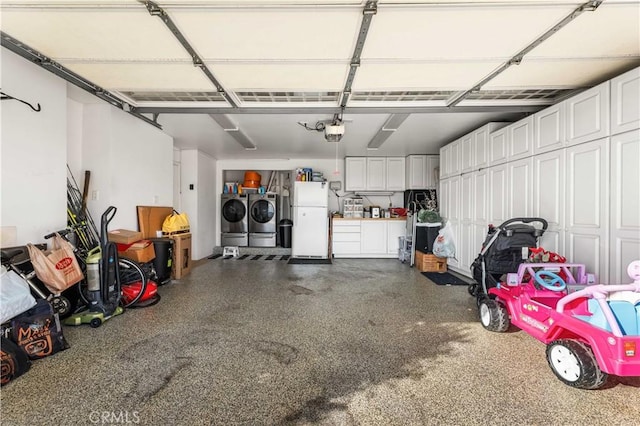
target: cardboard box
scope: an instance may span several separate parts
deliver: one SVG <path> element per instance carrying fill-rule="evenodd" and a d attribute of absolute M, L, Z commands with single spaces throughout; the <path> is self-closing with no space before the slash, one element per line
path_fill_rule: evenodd
<path fill-rule="evenodd" d="M 167 237 L 174 240 L 172 270 L 171 278 L 175 279 L 179 279 L 188 274 L 191 269 L 191 233 L 185 234 L 178 234 Z"/>
<path fill-rule="evenodd" d="M 118 256 L 126 258 L 135 261 L 139 263 L 144 263 L 152 261 L 155 257 L 155 253 L 154 246 L 152 241 L 146 240 L 141 240 L 129 246 L 125 245 L 118 245 Z M 122 247 L 125 250 L 121 250 Z"/>
<path fill-rule="evenodd" d="M 166 217 L 173 213 L 173 207 L 143 206 L 137 206 L 137 212 L 139 229 L 142 234 L 142 238 L 156 238 L 157 236 L 156 232 L 162 230 L 162 226 Z"/>
<path fill-rule="evenodd" d="M 108 231 L 108 240 L 115 243 L 122 244 L 131 244 L 140 240 L 144 238 L 141 232 L 122 229 L 116 229 L 118 230 Z"/>
<path fill-rule="evenodd" d="M 415 256 L 415 265 L 418 270 L 422 272 L 447 272 L 447 259 L 438 257 L 432 254 L 427 254 L 420 251 L 416 251 Z"/>

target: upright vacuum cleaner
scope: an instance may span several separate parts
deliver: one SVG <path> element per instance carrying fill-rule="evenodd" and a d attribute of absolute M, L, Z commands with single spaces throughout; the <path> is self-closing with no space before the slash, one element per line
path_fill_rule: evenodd
<path fill-rule="evenodd" d="M 64 324 L 71 325 L 89 324 L 93 328 L 98 327 L 105 321 L 116 315 L 123 313 L 124 309 L 120 306 L 121 292 L 118 253 L 115 243 L 108 241 L 108 225 L 115 215 L 117 209 L 111 205 L 103 214 L 101 218 L 101 230 L 99 251 L 90 251 L 87 261 L 87 291 L 88 309 L 72 315 L 64 320 Z"/>

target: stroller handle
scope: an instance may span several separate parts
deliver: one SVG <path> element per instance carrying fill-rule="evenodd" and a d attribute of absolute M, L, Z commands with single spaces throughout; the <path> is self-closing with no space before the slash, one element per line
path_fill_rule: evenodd
<path fill-rule="evenodd" d="M 542 232 L 546 231 L 548 227 L 548 223 L 544 218 L 534 217 L 523 217 L 519 218 L 513 218 L 509 219 L 501 224 L 498 228 L 504 229 L 504 227 L 511 223 L 520 222 L 525 223 L 538 222 L 542 224 Z"/>

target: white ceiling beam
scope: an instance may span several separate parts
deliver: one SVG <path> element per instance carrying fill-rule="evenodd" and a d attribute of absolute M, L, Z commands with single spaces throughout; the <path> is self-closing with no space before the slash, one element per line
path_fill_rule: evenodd
<path fill-rule="evenodd" d="M 367 149 L 371 150 L 374 149 L 378 149 L 400 126 L 409 116 L 411 114 L 405 113 L 401 113 L 397 114 L 391 114 L 382 126 L 380 130 L 374 136 L 367 145 Z"/>
<path fill-rule="evenodd" d="M 209 114 L 211 118 L 219 124 L 221 128 L 231 136 L 242 146 L 247 150 L 254 150 L 258 148 L 243 131 L 239 129 L 238 125 L 231 120 L 227 115 L 223 114 Z"/>

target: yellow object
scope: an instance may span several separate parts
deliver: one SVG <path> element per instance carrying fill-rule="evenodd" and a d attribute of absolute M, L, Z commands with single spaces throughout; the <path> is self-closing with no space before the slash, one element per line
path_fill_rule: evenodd
<path fill-rule="evenodd" d="M 164 235 L 169 235 L 177 233 L 189 232 L 190 228 L 189 221 L 188 217 L 186 213 L 179 213 L 174 210 L 172 214 L 166 217 L 162 226 L 162 230 Z"/>
<path fill-rule="evenodd" d="M 238 194 L 242 194 L 243 193 L 243 189 L 241 184 L 239 184 L 238 187 Z"/>

